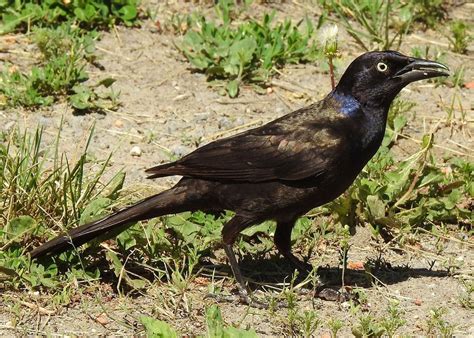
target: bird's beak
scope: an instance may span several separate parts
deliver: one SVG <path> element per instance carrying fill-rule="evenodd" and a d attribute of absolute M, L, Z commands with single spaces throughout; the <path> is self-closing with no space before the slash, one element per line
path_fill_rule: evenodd
<path fill-rule="evenodd" d="M 440 63 L 432 61 L 420 59 L 410 59 L 410 63 L 402 69 L 396 73 L 393 77 L 395 79 L 401 79 L 404 83 L 408 83 L 420 80 L 425 79 L 442 76 L 448 76 L 450 75 L 448 67 Z"/>

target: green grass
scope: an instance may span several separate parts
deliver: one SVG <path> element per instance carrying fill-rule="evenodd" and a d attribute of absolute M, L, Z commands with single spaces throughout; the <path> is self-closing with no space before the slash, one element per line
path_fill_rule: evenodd
<path fill-rule="evenodd" d="M 39 64 L 32 66 L 30 70 L 22 70 L 15 65 L 6 66 L 0 74 L 0 105 L 8 107 L 21 106 L 27 108 L 35 108 L 43 106 L 47 106 L 64 99 L 76 110 L 85 111 L 101 111 L 114 109 L 118 106 L 117 95 L 111 88 L 107 91 L 99 90 L 99 86 L 109 88 L 113 83 L 114 79 L 105 79 L 95 84 L 85 84 L 89 77 L 86 71 L 87 63 L 95 61 L 94 50 L 95 39 L 99 36 L 95 31 L 87 32 L 66 23 L 55 28 L 34 28 L 31 38 L 35 43 L 40 53 L 39 58 Z"/>
<path fill-rule="evenodd" d="M 221 311 L 217 305 L 212 305 L 206 309 L 206 335 L 203 337 L 229 337 L 252 338 L 257 338 L 258 336 L 253 329 L 247 330 L 227 325 L 223 322 Z M 158 320 L 147 316 L 143 316 L 139 319 L 144 326 L 147 337 L 180 337 L 181 335 L 177 331 L 164 321 Z"/>
<path fill-rule="evenodd" d="M 117 193 L 122 187 L 124 175 L 119 173 L 110 181 L 103 183 L 101 179 L 107 167 L 109 159 L 95 163 L 87 158 L 87 149 L 91 139 L 86 140 L 84 152 L 74 161 L 58 152 L 60 133 L 52 147 L 45 147 L 42 130 L 38 129 L 33 133 L 13 131 L 8 134 L 3 134 L 0 146 L 0 202 L 2 212 L 0 216 L 0 265 L 11 273 L 10 283 L 14 286 L 24 285 L 32 288 L 40 286 L 56 287 L 59 280 L 68 280 L 72 277 L 87 276 L 88 272 L 82 270 L 82 266 L 67 255 L 63 262 L 71 262 L 71 269 L 65 276 L 58 273 L 58 269 L 56 263 L 30 263 L 26 253 L 39 243 L 63 230 L 77 225 L 91 217 L 100 215 L 118 199 Z M 96 277 L 96 272 L 89 271 Z"/>
<path fill-rule="evenodd" d="M 65 98 L 75 110 L 83 112 L 113 110 L 118 106 L 117 95 L 112 89 L 104 90 L 98 87 L 110 87 L 114 81 L 113 79 L 103 79 L 96 83 L 83 84 L 89 77 L 85 69 L 88 63 L 96 63 L 94 52 L 95 41 L 99 36 L 95 29 L 109 28 L 120 23 L 130 26 L 138 23 L 138 0 L 90 1 L 61 1 L 57 0 L 37 1 L 8 0 L 0 2 L 0 13 L 2 20 L 0 27 L 0 34 L 15 32 L 25 32 L 37 46 L 40 52 L 38 63 L 26 69 L 14 64 L 4 64 L 0 74 L 0 106 L 13 107 L 19 106 L 32 109 L 50 105 Z"/>
<path fill-rule="evenodd" d="M 473 36 L 471 27 L 463 21 L 459 20 L 454 20 L 450 25 L 450 35 L 448 35 L 448 39 L 449 39 L 452 51 L 463 54 L 467 52 L 467 48 L 469 43 L 474 39 Z"/>
<path fill-rule="evenodd" d="M 75 0 L 66 1 L 56 0 L 45 0 L 41 1 L 27 0 L 5 0 L 0 2 L 0 13 L 2 20 L 2 24 L 0 30 L 0 34 L 4 34 L 16 30 L 28 31 L 33 26 L 54 27 L 64 22 L 80 26 L 84 28 L 107 28 L 119 23 L 123 23 L 130 26 L 137 22 L 139 9 L 137 0 L 114 0 L 110 1 L 96 0 L 87 1 Z"/>
<path fill-rule="evenodd" d="M 336 22 L 342 24 L 352 38 L 363 48 L 368 51 L 375 49 L 383 50 L 392 49 L 399 49 L 406 34 L 416 27 L 416 23 L 420 23 L 426 28 L 434 28 L 436 24 L 443 21 L 446 17 L 446 12 L 443 6 L 442 0 L 413 0 L 409 1 L 391 0 L 320 0 L 319 2 L 326 11 L 324 15 L 332 20 L 332 15 L 336 16 Z"/>

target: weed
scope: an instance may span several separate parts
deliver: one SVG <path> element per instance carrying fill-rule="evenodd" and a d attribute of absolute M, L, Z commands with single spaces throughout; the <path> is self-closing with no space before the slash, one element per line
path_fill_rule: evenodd
<path fill-rule="evenodd" d="M 435 308 L 430 310 L 430 316 L 427 321 L 427 333 L 431 335 L 434 334 L 440 335 L 442 337 L 452 337 L 455 327 L 455 325 L 449 323 L 442 317 L 447 313 L 447 309 L 442 307 L 438 307 L 440 308 Z"/>
<path fill-rule="evenodd" d="M 409 1 L 391 0 L 379 0 L 375 1 L 365 0 L 321 0 L 320 2 L 327 12 L 334 13 L 357 43 L 367 50 L 377 49 L 384 50 L 393 48 L 398 49 L 401 45 L 404 37 L 411 29 L 414 22 L 419 22 L 424 23 L 425 27 L 434 28 L 435 24 L 446 18 L 446 12 L 443 7 L 443 0 L 413 0 Z M 352 20 L 356 21 L 359 27 L 355 27 Z"/>
<path fill-rule="evenodd" d="M 252 329 L 248 330 L 241 329 L 230 326 L 225 326 L 222 317 L 221 311 L 217 305 L 213 305 L 206 309 L 206 317 L 207 337 L 233 337 L 252 338 L 256 338 L 257 336 L 256 332 Z"/>
<path fill-rule="evenodd" d="M 338 45 L 338 40 L 337 36 L 338 32 L 338 28 L 337 25 L 329 25 L 327 26 L 323 26 L 320 31 L 320 40 L 323 47 L 324 55 L 328 59 L 329 69 L 331 80 L 331 84 L 333 90 L 336 84 L 335 85 L 334 66 L 333 60 L 339 56 Z"/>
<path fill-rule="evenodd" d="M 177 338 L 179 335 L 170 325 L 163 321 L 147 316 L 142 316 L 139 318 L 142 325 L 144 326 L 147 337 L 162 337 Z"/>
<path fill-rule="evenodd" d="M 451 36 L 448 35 L 448 39 L 449 39 L 452 51 L 454 52 L 463 54 L 466 53 L 469 42 L 473 39 L 470 33 L 468 24 L 460 20 L 454 20 L 450 26 Z"/>
<path fill-rule="evenodd" d="M 357 325 L 353 326 L 351 331 L 354 336 L 358 338 L 361 337 L 381 337 L 385 330 L 378 322 L 372 314 L 368 313 L 369 314 L 363 314 L 359 317 L 359 321 Z"/>
<path fill-rule="evenodd" d="M 9 0 L 0 2 L 0 13 L 2 17 L 3 25 L 0 30 L 0 34 L 4 34 L 19 28 L 30 31 L 31 25 L 37 25 L 45 27 L 51 27 L 59 25 L 66 21 L 80 26 L 86 28 L 109 27 L 117 23 L 121 22 L 129 26 L 134 24 L 138 17 L 138 0 L 118 0 L 106 1 L 102 0 L 82 1 L 69 1 L 59 2 L 55 0 L 34 1 L 30 0 L 23 1 Z"/>
<path fill-rule="evenodd" d="M 19 134 L 16 130 L 7 136 L 6 144 L 0 144 L 0 208 L 5 211 L 0 214 L 0 265 L 13 272 L 10 282 L 15 286 L 25 284 L 34 287 L 41 285 L 54 288 L 59 278 L 97 278 L 98 270 L 85 271 L 71 253 L 64 254 L 58 261 L 65 260 L 71 262 L 71 270 L 64 276 L 59 276 L 57 264 L 52 262 L 30 263 L 25 253 L 39 238 L 43 239 L 57 234 L 58 230 L 77 225 L 80 219 L 87 213 L 98 215 L 118 199 L 117 191 L 123 186 L 124 174 L 119 174 L 106 184 L 102 183 L 101 179 L 109 160 L 99 163 L 95 174 L 87 174 L 86 166 L 95 164 L 89 162 L 86 152 L 91 139 L 92 131 L 85 145 L 85 151 L 75 163 L 71 163 L 67 157 L 58 153 L 59 134 L 52 149 L 44 147 L 42 140 L 43 130 L 39 129 L 32 135 L 27 133 Z"/>
<path fill-rule="evenodd" d="M 370 50 L 377 48 L 384 50 L 393 48 L 398 49 L 402 42 L 403 37 L 408 31 L 413 19 L 408 11 L 401 11 L 402 7 L 402 3 L 398 1 L 388 0 L 378 0 L 374 1 L 364 0 L 360 1 L 356 0 L 328 0 L 322 2 L 324 7 L 329 11 L 334 12 L 352 38 L 366 50 Z M 355 20 L 361 28 L 359 29 L 355 27 L 351 20 Z M 394 35 L 391 31 L 394 30 Z"/>
<path fill-rule="evenodd" d="M 464 206 L 467 200 L 472 197 L 470 182 L 474 173 L 474 168 L 471 162 L 460 159 L 452 159 L 443 164 L 437 163 L 431 152 L 433 145 L 433 135 L 425 135 L 422 141 L 420 150 L 416 153 L 395 165 L 393 156 L 390 152 L 391 136 L 387 133 L 381 149 L 369 163 L 346 194 L 327 206 L 330 211 L 338 216 L 338 221 L 344 224 L 354 224 L 367 222 L 380 229 L 388 228 L 395 229 L 418 227 L 428 227 L 445 222 L 461 224 L 473 222 L 472 215 Z M 403 241 L 403 236 L 398 239 Z"/>
<path fill-rule="evenodd" d="M 307 310 L 305 311 L 304 311 L 302 316 L 300 316 L 301 327 L 303 328 L 302 331 L 304 337 L 313 337 L 316 331 L 319 327 L 321 324 L 321 320 L 317 312 L 313 310 Z"/>
<path fill-rule="evenodd" d="M 88 60 L 93 60 L 94 40 L 97 36 L 96 32 L 85 33 L 81 30 L 67 25 L 62 25 L 56 28 L 40 28 L 34 30 L 33 39 L 36 43 L 41 53 L 42 62 L 40 66 L 33 66 L 29 73 L 25 74 L 15 67 L 6 68 L 0 75 L 0 89 L 1 99 L 0 104 L 8 106 L 20 106 L 31 108 L 50 105 L 62 97 L 67 96 L 72 106 L 78 110 L 103 110 L 112 109 L 117 106 L 117 94 L 112 91 L 104 93 L 98 92 L 98 87 L 110 87 L 113 83 L 114 79 L 105 79 L 92 86 L 83 84 L 88 78 L 85 68 Z"/>
<path fill-rule="evenodd" d="M 460 302 L 462 306 L 468 309 L 474 309 L 474 281 L 463 280 L 462 283 L 464 289 L 462 293 L 460 294 L 459 299 Z"/>
<path fill-rule="evenodd" d="M 334 318 L 332 318 L 328 320 L 327 324 L 331 332 L 331 336 L 332 338 L 336 338 L 337 337 L 337 333 L 341 330 L 344 325 L 344 323 L 342 320 Z"/>
<path fill-rule="evenodd" d="M 390 300 L 387 311 L 388 315 L 381 319 L 381 325 L 387 334 L 390 338 L 395 336 L 396 331 L 406 323 L 406 320 L 402 319 L 401 316 L 403 313 L 399 306 L 399 301 L 395 300 Z"/>
<path fill-rule="evenodd" d="M 414 20 L 423 24 L 425 27 L 434 29 L 440 22 L 446 19 L 447 13 L 444 7 L 443 0 L 411 0 L 406 2 L 406 10 L 412 14 Z"/>
<path fill-rule="evenodd" d="M 314 30 L 310 20 L 305 20 L 306 30 L 302 33 L 298 30 L 298 26 L 287 20 L 283 23 L 273 24 L 274 14 L 265 14 L 261 22 L 252 19 L 235 27 L 231 23 L 231 17 L 224 13 L 221 25 L 199 16 L 195 21 L 192 29 L 188 30 L 181 42 L 177 44 L 177 48 L 182 52 L 195 69 L 205 73 L 209 80 L 225 80 L 225 91 L 232 97 L 237 96 L 242 83 L 252 83 L 263 86 L 274 73 L 276 68 L 280 67 L 287 63 L 295 63 L 313 60 L 318 56 L 316 45 L 310 41 Z M 221 81 L 213 81 L 217 85 L 224 86 Z"/>
<path fill-rule="evenodd" d="M 452 77 L 452 83 L 453 87 L 457 87 L 459 88 L 463 86 L 465 82 L 464 77 L 465 70 L 464 69 L 464 65 L 461 65 L 454 70 Z"/>

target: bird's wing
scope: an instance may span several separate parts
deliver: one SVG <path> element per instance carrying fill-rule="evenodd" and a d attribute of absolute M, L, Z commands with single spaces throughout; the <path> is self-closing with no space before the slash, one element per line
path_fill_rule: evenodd
<path fill-rule="evenodd" d="M 315 126 L 309 124 L 291 125 L 288 120 L 277 121 L 273 123 L 251 130 L 235 136 L 215 141 L 200 148 L 175 162 L 154 167 L 145 171 L 150 174 L 149 178 L 177 175 L 213 180 L 225 180 L 243 182 L 260 182 L 274 180 L 286 180 L 293 181 L 319 175 L 325 172 L 334 158 L 334 154 L 341 154 L 341 148 L 345 142 L 341 136 L 327 124 Z"/>

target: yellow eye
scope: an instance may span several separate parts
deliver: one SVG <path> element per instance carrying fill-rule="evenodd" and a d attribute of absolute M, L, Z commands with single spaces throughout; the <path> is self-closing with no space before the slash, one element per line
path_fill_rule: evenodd
<path fill-rule="evenodd" d="M 383 63 L 384 62 L 379 62 L 377 65 L 377 70 L 380 72 L 385 72 L 388 68 L 387 64 Z"/>

